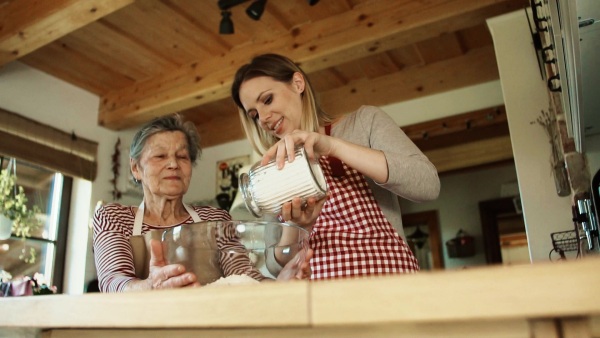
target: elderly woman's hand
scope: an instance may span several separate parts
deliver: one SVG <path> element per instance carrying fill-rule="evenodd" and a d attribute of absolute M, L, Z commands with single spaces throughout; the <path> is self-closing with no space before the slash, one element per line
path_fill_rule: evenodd
<path fill-rule="evenodd" d="M 151 289 L 163 289 L 184 287 L 191 286 L 200 286 L 195 275 L 190 272 L 186 272 L 184 266 L 180 264 L 167 264 L 164 258 L 162 244 L 157 240 L 150 240 L 151 256 L 149 266 L 149 275 L 146 281 L 150 286 Z"/>
<path fill-rule="evenodd" d="M 300 280 L 306 279 L 310 279 L 312 272 L 310 266 L 310 260 L 313 256 L 313 250 L 309 248 L 306 252 L 306 257 L 305 255 L 304 260 L 294 259 L 287 263 L 283 268 L 277 277 L 277 281 L 284 281 L 297 279 Z"/>

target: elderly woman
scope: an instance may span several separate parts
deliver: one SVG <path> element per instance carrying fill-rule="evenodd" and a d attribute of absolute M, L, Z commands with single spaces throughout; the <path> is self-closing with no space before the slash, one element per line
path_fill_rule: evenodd
<path fill-rule="evenodd" d="M 130 166 L 134 181 L 143 187 L 143 201 L 139 207 L 127 206 L 115 203 L 110 203 L 98 209 L 94 216 L 93 225 L 93 245 L 100 289 L 103 292 L 115 292 L 199 286 L 198 277 L 179 264 L 166 264 L 162 252 L 162 246 L 156 241 L 151 241 L 150 262 L 148 277 L 144 279 L 136 277 L 132 247 L 129 241 L 131 236 L 140 235 L 152 230 L 158 230 L 203 221 L 230 220 L 231 216 L 226 211 L 209 206 L 190 206 L 183 203 L 183 196 L 187 192 L 192 174 L 192 168 L 200 154 L 199 136 L 195 127 L 191 122 L 183 122 L 179 114 L 156 119 L 145 126 L 134 136 L 130 150 Z M 240 260 L 239 256 L 235 262 L 226 258 L 221 259 L 221 269 L 225 275 L 245 274 L 259 281 L 268 279 L 253 267 L 249 259 Z M 311 273 L 308 264 L 309 254 L 297 278 L 304 278 Z"/>

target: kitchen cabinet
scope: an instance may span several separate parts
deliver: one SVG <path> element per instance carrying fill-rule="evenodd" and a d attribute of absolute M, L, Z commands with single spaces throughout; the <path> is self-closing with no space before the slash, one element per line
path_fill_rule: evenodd
<path fill-rule="evenodd" d="M 576 261 L 510 266 L 490 266 L 470 269 L 427 272 L 410 275 L 318 282 L 263 283 L 255 285 L 168 290 L 118 294 L 53 295 L 4 299 L 0 308 L 0 328 L 43 328 L 43 337 L 185 337 L 195 334 L 216 337 L 295 337 L 299 336 L 318 337 L 528 337 L 600 337 L 600 297 L 593 286 L 600 285 L 600 258 L 591 257 Z"/>

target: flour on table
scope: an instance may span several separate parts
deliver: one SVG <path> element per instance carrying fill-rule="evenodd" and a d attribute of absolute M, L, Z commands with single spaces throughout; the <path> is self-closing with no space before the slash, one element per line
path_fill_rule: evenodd
<path fill-rule="evenodd" d="M 244 274 L 240 275 L 231 275 L 226 277 L 222 277 L 212 283 L 206 285 L 203 287 L 214 286 L 237 285 L 241 285 L 256 284 L 260 282 L 247 275 Z"/>

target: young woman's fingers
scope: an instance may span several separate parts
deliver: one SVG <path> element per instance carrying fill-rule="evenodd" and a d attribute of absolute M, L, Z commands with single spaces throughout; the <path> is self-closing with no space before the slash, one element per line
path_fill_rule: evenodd
<path fill-rule="evenodd" d="M 294 133 L 291 134 L 285 137 L 284 141 L 286 154 L 287 154 L 287 159 L 290 163 L 294 161 L 295 159 L 295 149 L 297 145 L 294 137 Z"/>
<path fill-rule="evenodd" d="M 277 146 L 277 152 L 275 157 L 277 166 L 280 170 L 281 169 L 285 166 L 285 161 L 288 155 L 286 150 L 285 141 L 281 141 L 276 144 Z"/>
<path fill-rule="evenodd" d="M 288 202 L 287 202 L 282 205 L 281 216 L 282 221 L 284 222 L 292 219 L 292 203 Z"/>

